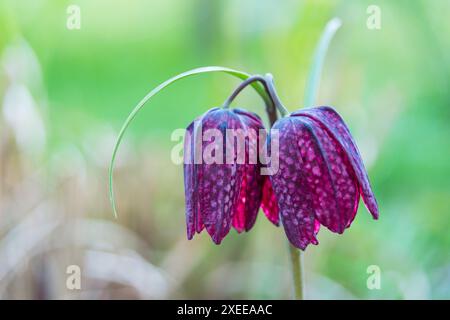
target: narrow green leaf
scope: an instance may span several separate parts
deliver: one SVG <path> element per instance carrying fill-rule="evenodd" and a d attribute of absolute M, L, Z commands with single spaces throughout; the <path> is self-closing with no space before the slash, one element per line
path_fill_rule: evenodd
<path fill-rule="evenodd" d="M 125 121 L 119 133 L 114 147 L 109 169 L 109 192 L 110 200 L 116 219 L 117 217 L 117 212 L 115 202 L 113 186 L 113 169 L 118 149 L 125 132 L 130 124 L 137 114 L 149 100 L 163 89 L 179 80 L 193 75 L 212 72 L 223 72 L 243 80 L 247 79 L 250 75 L 250 74 L 232 69 L 218 66 L 211 66 L 207 67 L 204 67 L 193 69 L 177 75 L 167 80 L 149 92 L 135 107 L 131 112 Z M 271 105 L 271 101 L 263 86 L 259 83 L 255 82 L 252 85 L 263 99 L 267 105 Z"/>
<path fill-rule="evenodd" d="M 332 39 L 336 32 L 341 26 L 341 20 L 338 18 L 334 18 L 328 22 L 322 34 L 321 38 L 317 47 L 314 55 L 312 67 L 311 67 L 307 83 L 306 85 L 305 98 L 303 107 L 312 107 L 315 103 L 320 80 L 321 73 L 324 61 L 326 56 L 327 50 Z"/>

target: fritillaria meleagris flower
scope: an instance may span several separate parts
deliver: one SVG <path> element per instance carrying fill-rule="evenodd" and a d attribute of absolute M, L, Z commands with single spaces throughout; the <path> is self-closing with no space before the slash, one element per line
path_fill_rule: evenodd
<path fill-rule="evenodd" d="M 219 244 L 233 226 L 238 232 L 247 231 L 254 225 L 260 205 L 272 223 L 278 224 L 278 210 L 269 179 L 260 174 L 261 165 L 258 159 L 259 144 L 265 140 L 259 141 L 259 134 L 265 131 L 261 120 L 257 115 L 241 109 L 231 109 L 215 108 L 208 111 L 189 125 L 186 133 L 184 149 L 184 169 L 187 233 L 188 239 L 192 239 L 195 233 L 199 233 L 205 228 L 215 243 Z M 229 133 L 243 134 L 245 143 L 243 149 L 238 146 L 239 136 L 234 136 Z"/>
<path fill-rule="evenodd" d="M 296 247 L 304 250 L 309 243 L 317 244 L 316 235 L 321 224 L 334 232 L 341 233 L 350 226 L 357 212 L 360 194 L 374 219 L 378 219 L 378 207 L 369 182 L 367 174 L 357 147 L 345 123 L 335 110 L 329 107 L 319 107 L 317 108 L 303 109 L 293 113 L 289 116 L 278 120 L 273 127 L 279 133 L 279 153 L 275 158 L 279 158 L 279 170 L 271 176 L 272 185 L 274 190 L 280 212 L 280 217 L 289 241 Z"/>

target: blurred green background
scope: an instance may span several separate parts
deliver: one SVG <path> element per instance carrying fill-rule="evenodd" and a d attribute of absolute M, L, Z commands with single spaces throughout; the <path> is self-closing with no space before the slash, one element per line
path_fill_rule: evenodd
<path fill-rule="evenodd" d="M 339 17 L 344 23 L 331 44 L 324 67 L 317 105 L 333 105 L 348 123 L 361 150 L 380 208 L 380 221 L 373 221 L 361 203 L 357 218 L 344 235 L 332 234 L 323 227 L 318 236 L 320 244 L 306 249 L 306 298 L 341 299 L 450 299 L 450 147 L 450 41 L 449 0 L 419 1 L 297 1 L 119 0 L 29 1 L 1 0 L 0 9 L 0 298 L 54 299 L 163 298 L 289 298 L 292 293 L 284 232 L 260 216 L 251 232 L 239 235 L 233 230 L 219 247 L 204 233 L 187 242 L 185 234 L 183 176 L 181 167 L 170 162 L 172 130 L 186 127 L 197 115 L 222 103 L 239 81 L 224 74 L 202 75 L 178 82 L 153 99 L 136 118 L 126 135 L 118 157 L 115 178 L 119 219 L 114 219 L 108 200 L 107 169 L 116 135 L 129 112 L 148 91 L 171 76 L 199 66 L 221 65 L 253 73 L 273 73 L 283 103 L 292 111 L 303 106 L 304 89 L 315 46 L 328 19 Z M 255 92 L 247 89 L 234 103 L 263 115 L 263 104 Z M 66 286 L 68 265 L 79 265 L 82 273 L 81 290 L 69 290 Z M 367 29 L 367 6 L 374 4 L 381 9 L 381 30 Z M 67 29 L 68 6 L 73 4 L 80 7 L 81 29 Z M 367 267 L 377 265 L 381 272 L 381 289 L 369 291 Z"/>

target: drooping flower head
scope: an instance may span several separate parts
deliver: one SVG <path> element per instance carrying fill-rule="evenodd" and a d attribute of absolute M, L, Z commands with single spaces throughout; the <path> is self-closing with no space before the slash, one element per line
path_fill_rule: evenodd
<path fill-rule="evenodd" d="M 184 164 L 187 234 L 189 240 L 195 233 L 199 233 L 205 228 L 215 243 L 219 244 L 233 226 L 238 232 L 247 231 L 254 225 L 261 202 L 264 201 L 263 208 L 270 220 L 276 224 L 278 213 L 270 183 L 267 177 L 260 174 L 261 165 L 258 159 L 258 153 L 260 141 L 259 137 L 265 130 L 260 118 L 255 114 L 239 109 L 233 109 L 213 108 L 189 125 L 186 133 L 184 151 Z"/>
<path fill-rule="evenodd" d="M 360 194 L 374 219 L 378 219 L 378 208 L 358 149 L 346 125 L 336 111 L 329 107 L 318 107 L 320 108 L 303 109 L 293 113 L 289 116 L 278 120 L 274 125 L 272 130 L 278 130 L 279 136 L 279 152 L 277 156 L 279 163 L 279 169 L 271 178 L 272 184 L 280 211 L 280 215 L 287 237 L 294 246 L 304 250 L 309 243 L 317 244 L 316 235 L 321 224 L 334 232 L 341 233 L 350 226 L 357 212 Z"/>

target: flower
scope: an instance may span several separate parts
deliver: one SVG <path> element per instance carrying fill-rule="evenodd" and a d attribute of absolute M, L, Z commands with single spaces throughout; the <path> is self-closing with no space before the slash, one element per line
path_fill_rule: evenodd
<path fill-rule="evenodd" d="M 235 109 L 213 108 L 191 123 L 187 128 L 184 145 L 184 175 L 186 206 L 187 237 L 191 240 L 195 233 L 199 233 L 205 228 L 215 243 L 219 245 L 232 226 L 239 232 L 250 230 L 255 222 L 259 208 L 263 202 L 262 208 L 271 222 L 277 223 L 278 211 L 269 178 L 260 174 L 261 164 L 258 158 L 259 137 L 265 130 L 261 120 L 257 115 L 241 109 Z"/>
<path fill-rule="evenodd" d="M 375 220 L 378 218 L 378 206 L 370 185 L 369 180 L 357 147 L 345 123 L 336 111 L 329 107 L 318 107 L 296 111 L 289 116 L 278 120 L 271 130 L 278 130 L 279 136 L 279 153 L 276 157 L 279 161 L 279 170 L 271 176 L 271 181 L 280 212 L 280 217 L 287 237 L 294 246 L 303 250 L 311 243 L 318 244 L 316 237 L 321 224 L 333 232 L 342 233 L 350 226 L 355 217 L 361 195 L 367 208 Z"/>

